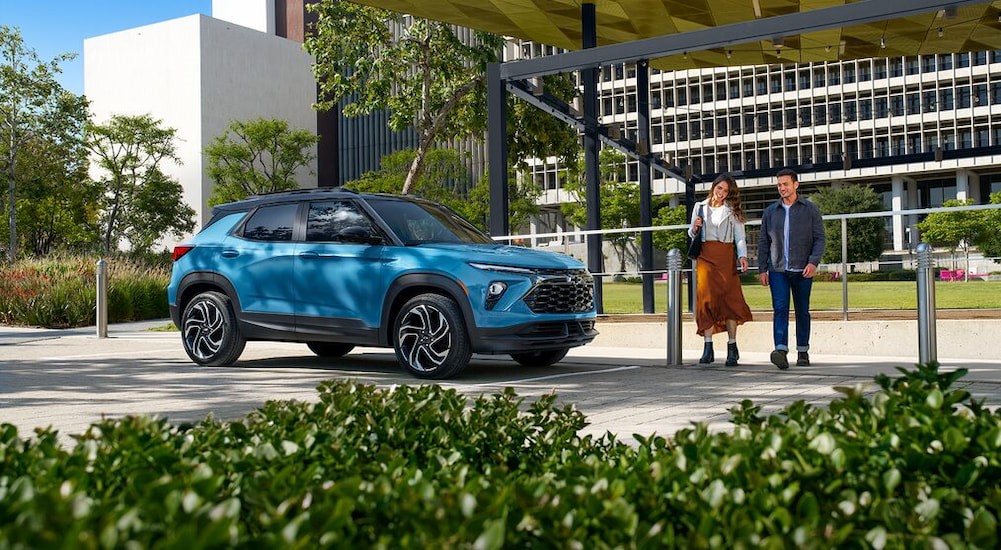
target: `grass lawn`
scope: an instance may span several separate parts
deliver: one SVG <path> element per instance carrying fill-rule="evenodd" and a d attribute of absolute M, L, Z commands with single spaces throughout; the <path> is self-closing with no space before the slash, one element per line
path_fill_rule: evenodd
<path fill-rule="evenodd" d="M 912 281 L 894 282 L 848 282 L 848 309 L 917 309 L 917 285 Z M 1001 281 L 971 281 L 967 282 L 936 282 L 935 287 L 935 306 L 940 309 L 978 309 L 1001 308 Z M 638 283 L 613 283 L 607 282 L 602 285 L 605 313 L 639 313 L 643 311 L 642 286 Z M 817 282 L 812 289 L 811 310 L 842 310 L 843 291 L 841 282 Z M 743 291 L 751 310 L 771 310 L 769 289 L 758 284 L 744 284 Z M 654 285 L 656 312 L 666 312 L 666 301 L 667 285 L 658 282 Z M 687 285 L 683 285 L 682 292 L 683 308 L 687 310 Z"/>

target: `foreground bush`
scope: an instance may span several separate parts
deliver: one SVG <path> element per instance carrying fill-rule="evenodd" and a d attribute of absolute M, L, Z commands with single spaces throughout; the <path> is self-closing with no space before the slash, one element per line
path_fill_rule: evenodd
<path fill-rule="evenodd" d="M 701 425 L 679 431 L 672 440 L 641 437 L 637 448 L 622 444 L 611 435 L 596 439 L 576 435 L 587 423 L 580 413 L 548 396 L 527 405 L 511 391 L 470 401 L 453 391 L 431 386 L 381 389 L 341 381 L 321 384 L 318 403 L 270 402 L 243 420 L 173 427 L 164 420 L 131 418 L 94 424 L 69 451 L 58 446 L 55 432 L 40 429 L 31 440 L 22 440 L 10 424 L 0 429 L 0 547 L 195 547 L 564 548 L 756 548 L 761 547 L 988 548 L 998 545 L 998 514 L 1001 503 L 1001 419 L 952 385 L 964 372 L 942 374 L 932 365 L 895 378 L 877 376 L 879 390 L 867 398 L 860 388 L 845 388 L 827 410 L 797 402 L 775 416 L 763 417 L 750 401 L 734 408 L 734 433 L 711 434 Z"/>
<path fill-rule="evenodd" d="M 96 297 L 96 257 L 64 257 L 22 261 L 14 264 L 0 266 L 0 324 L 26 325 L 59 328 L 93 325 L 95 321 Z M 108 259 L 109 278 L 108 299 L 109 322 L 118 322 L 169 317 L 166 293 L 171 267 L 160 262 L 121 258 Z"/>

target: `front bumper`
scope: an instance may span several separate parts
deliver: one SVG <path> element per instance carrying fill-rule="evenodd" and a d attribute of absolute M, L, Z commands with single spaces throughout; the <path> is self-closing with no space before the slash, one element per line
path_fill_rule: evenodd
<path fill-rule="evenodd" d="M 593 341 L 598 334 L 593 318 L 584 320 L 540 321 L 511 327 L 487 329 L 479 329 L 472 339 L 473 351 L 479 353 L 513 353 L 561 349 L 581 346 Z"/>

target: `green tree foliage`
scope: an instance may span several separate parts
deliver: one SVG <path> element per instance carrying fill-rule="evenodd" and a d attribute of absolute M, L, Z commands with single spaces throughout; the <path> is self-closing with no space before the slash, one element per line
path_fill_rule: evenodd
<path fill-rule="evenodd" d="M 204 149 L 207 159 L 207 174 L 214 183 L 214 188 L 207 204 L 215 205 L 239 200 L 252 195 L 294 189 L 300 186 L 295 177 L 298 170 L 309 165 L 315 158 L 312 149 L 320 139 L 317 135 L 302 129 L 291 129 L 285 120 L 259 118 L 248 121 L 232 121 L 225 134 L 216 137 L 213 142 Z"/>
<path fill-rule="evenodd" d="M 812 195 L 810 199 L 817 204 L 822 214 L 844 214 L 882 211 L 883 205 L 880 196 L 867 185 L 848 185 L 840 188 L 825 188 Z M 884 223 L 882 217 L 847 219 L 848 242 L 847 262 L 860 262 L 877 260 L 883 251 L 884 233 Z M 841 227 L 841 220 L 824 221 L 827 241 L 826 249 L 822 261 L 826 263 L 842 262 Z"/>
<path fill-rule="evenodd" d="M 497 61 L 504 46 L 504 37 L 476 31 L 468 41 L 459 38 L 453 26 L 356 4 L 345 0 L 324 0 L 309 7 L 319 17 L 314 33 L 307 37 L 305 48 L 315 56 L 314 72 L 322 90 L 318 108 L 326 110 L 343 103 L 344 116 L 358 116 L 385 109 L 390 115 L 389 127 L 397 131 L 412 128 L 417 132 L 418 146 L 400 190 L 409 194 L 424 169 L 427 152 L 445 140 L 482 135 L 486 127 L 487 112 L 485 69 L 488 63 Z M 556 156 L 570 162 L 579 147 L 577 134 L 574 129 L 513 96 L 508 96 L 508 124 L 509 158 L 516 167 L 526 159 Z M 542 78 L 546 92 L 568 103 L 577 92 L 573 74 L 556 74 Z"/>
<path fill-rule="evenodd" d="M 994 262 L 1001 263 L 1001 209 L 989 210 L 983 212 L 985 230 L 977 244 L 983 254 L 987 257 L 994 258 Z M 990 204 L 1001 204 L 1001 192 L 996 192 L 990 195 Z"/>
<path fill-rule="evenodd" d="M 599 169 L 602 179 L 600 190 L 601 229 L 616 229 L 639 225 L 640 210 L 639 203 L 639 184 L 626 181 L 626 170 L 625 155 L 610 148 L 603 148 L 599 154 Z M 584 175 L 583 160 L 581 155 L 576 172 L 567 178 L 564 188 L 573 200 L 561 205 L 561 210 L 568 222 L 580 227 L 585 226 L 587 214 L 585 196 L 586 187 Z M 615 248 L 620 260 L 619 273 L 624 272 L 627 259 L 636 256 L 636 241 L 637 233 L 614 233 L 604 237 Z"/>
<path fill-rule="evenodd" d="M 27 141 L 21 148 L 20 168 L 17 175 L 18 197 L 17 207 L 18 217 L 17 221 L 20 246 L 38 256 L 46 255 L 57 249 L 89 249 L 99 240 L 98 205 L 101 192 L 99 186 L 90 180 L 87 174 L 86 150 L 78 140 L 56 142 L 44 139 Z"/>
<path fill-rule="evenodd" d="M 457 151 L 444 149 L 430 149 L 426 155 L 425 168 L 421 177 L 416 180 L 411 192 L 428 199 L 445 204 L 482 229 L 488 227 L 489 199 L 489 188 L 486 175 L 475 187 L 464 193 L 459 183 L 469 178 Z M 364 173 L 361 178 L 346 185 L 360 192 L 398 193 L 406 178 L 415 153 L 411 148 L 388 154 L 380 160 L 381 170 Z M 515 182 L 512 177 L 510 219 L 511 227 L 523 226 L 530 216 L 538 213 L 539 209 L 535 201 L 541 192 L 536 185 Z"/>
<path fill-rule="evenodd" d="M 683 256 L 683 260 L 687 262 L 687 233 L 685 229 L 678 229 L 674 230 L 668 230 L 658 231 L 653 234 L 653 242 L 655 247 L 667 251 L 676 248 L 680 250 Z M 658 226 L 685 225 L 689 222 L 685 218 L 686 209 L 684 205 L 680 205 L 673 207 L 666 206 L 660 209 L 653 220 L 653 224 Z"/>
<path fill-rule="evenodd" d="M 564 166 L 574 165 L 580 150 L 580 140 L 577 130 L 511 94 L 506 94 L 508 98 L 507 118 L 509 162 L 520 172 L 528 169 L 527 159 L 557 157 Z M 572 74 L 561 73 L 543 77 L 543 87 L 546 93 L 569 104 L 577 93 L 576 80 Z"/>
<path fill-rule="evenodd" d="M 542 193 L 542 188 L 528 176 L 518 177 L 514 170 L 509 170 L 508 180 L 509 196 L 509 207 L 508 212 L 509 226 L 514 234 L 528 232 L 528 223 L 531 217 L 538 215 L 541 211 L 537 202 Z M 457 209 L 468 219 L 482 229 L 487 230 L 489 226 L 489 212 L 490 208 L 489 193 L 489 176 L 485 173 L 475 187 L 469 190 L 466 201 Z"/>
<path fill-rule="evenodd" d="M 64 90 L 55 79 L 61 71 L 60 63 L 73 58 L 71 54 L 60 55 L 48 62 L 41 61 L 35 50 L 25 47 L 20 30 L 0 24 L 0 168 L 6 176 L 8 191 L 5 203 L 8 221 L 9 235 L 7 258 L 13 260 L 17 253 L 17 181 L 21 150 L 28 141 L 42 139 L 64 140 L 73 139 L 72 132 L 77 122 L 86 116 L 86 100 Z"/>
<path fill-rule="evenodd" d="M 194 210 L 183 202 L 183 187 L 163 172 L 161 166 L 166 161 L 179 162 L 174 143 L 176 129 L 162 127 L 162 121 L 147 115 L 132 116 L 115 115 L 104 125 L 88 123 L 86 127 L 85 144 L 94 156 L 104 176 L 99 182 L 104 190 L 101 205 L 103 231 L 102 244 L 105 254 L 115 250 L 123 239 L 129 243 L 133 252 L 146 252 L 161 238 L 171 232 L 177 239 L 194 228 Z"/>
<path fill-rule="evenodd" d="M 355 4 L 344 0 L 323 0 L 309 7 L 319 17 L 315 30 L 306 40 L 306 50 L 315 56 L 314 72 L 320 87 L 319 109 L 329 109 L 343 101 L 345 116 L 357 116 L 385 109 L 390 113 L 389 126 L 396 131 L 414 127 L 418 136 L 418 146 L 401 191 L 408 193 L 421 174 L 428 152 L 440 137 L 454 138 L 481 132 L 485 126 L 485 64 L 496 61 L 504 42 L 502 37 L 477 31 L 469 42 L 460 39 L 451 25 Z"/>
<path fill-rule="evenodd" d="M 983 212 L 973 211 L 948 211 L 931 213 L 921 222 L 917 226 L 921 234 L 922 241 L 948 248 L 953 255 L 958 251 L 962 251 L 966 262 L 966 278 L 969 274 L 969 252 L 971 247 L 983 240 L 988 230 Z M 944 202 L 942 207 L 956 207 L 972 205 L 975 201 L 968 199 L 961 200 L 951 199 Z"/>

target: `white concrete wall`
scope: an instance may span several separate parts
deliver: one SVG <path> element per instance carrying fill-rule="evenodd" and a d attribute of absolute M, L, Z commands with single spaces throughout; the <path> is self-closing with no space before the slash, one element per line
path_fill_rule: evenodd
<path fill-rule="evenodd" d="M 275 0 L 212 0 L 212 18 L 230 22 L 268 34 L 274 35 L 276 30 L 275 21 Z"/>
<path fill-rule="evenodd" d="M 87 39 L 84 43 L 84 91 L 91 104 L 93 122 L 106 123 L 112 115 L 137 115 L 148 114 L 163 121 L 163 125 L 177 129 L 175 144 L 182 164 L 164 163 L 164 172 L 179 181 L 184 188 L 184 199 L 198 211 L 203 201 L 202 192 L 203 168 L 201 160 L 202 137 L 201 120 L 201 40 L 200 26 L 203 15 L 194 15 Z M 200 216 L 196 221 L 200 225 L 204 220 Z"/>
<path fill-rule="evenodd" d="M 315 99 L 315 83 L 310 70 L 311 58 L 298 43 L 200 14 L 88 39 L 84 42 L 85 94 L 92 103 L 93 120 L 104 123 L 114 114 L 149 114 L 177 130 L 176 148 L 182 163 L 164 165 L 165 172 L 183 184 L 185 201 L 196 209 L 199 229 L 209 218 L 211 209 L 207 206 L 212 184 L 205 175 L 204 148 L 234 120 L 273 118 L 289 120 L 291 127 L 316 132 L 316 115 L 311 106 Z M 296 176 L 302 187 L 316 187 L 315 162 Z"/>
<path fill-rule="evenodd" d="M 201 76 L 201 140 L 205 146 L 224 133 L 230 122 L 237 120 L 243 121 L 259 118 L 271 118 L 287 120 L 291 128 L 316 133 L 316 113 L 311 107 L 316 99 L 316 85 L 311 72 L 312 57 L 303 50 L 301 44 L 279 37 L 262 33 L 211 18 L 202 20 Z M 298 170 L 296 178 L 301 187 L 317 187 L 316 160 L 307 169 Z M 211 182 L 206 178 L 203 183 L 202 193 L 207 199 L 211 192 Z"/>

